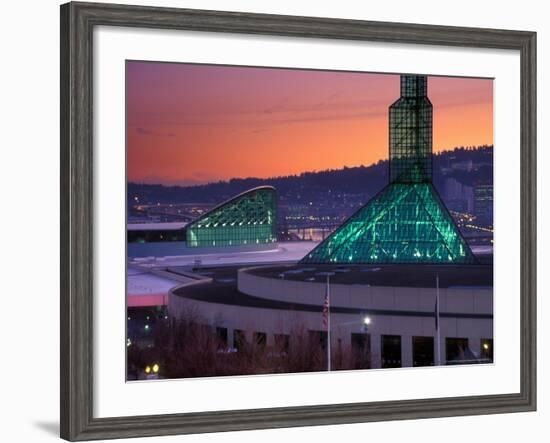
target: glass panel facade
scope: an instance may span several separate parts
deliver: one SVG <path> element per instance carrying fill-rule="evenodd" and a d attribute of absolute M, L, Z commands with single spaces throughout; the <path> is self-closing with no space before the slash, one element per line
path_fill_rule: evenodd
<path fill-rule="evenodd" d="M 374 263 L 475 263 L 475 258 L 459 231 L 431 183 L 407 184 L 393 183 L 385 188 L 366 205 L 354 214 L 329 237 L 302 259 L 302 263 L 346 263 L 351 264 Z"/>
<path fill-rule="evenodd" d="M 262 187 L 245 192 L 213 209 L 186 227 L 187 247 L 219 247 L 276 243 L 276 221 L 277 199 L 275 189 L 271 187 Z"/>
<path fill-rule="evenodd" d="M 186 237 L 186 232 L 184 228 L 176 230 L 127 230 L 127 243 L 143 243 L 162 242 L 166 242 L 185 241 Z"/>
<path fill-rule="evenodd" d="M 432 106 L 427 97 L 427 78 L 422 76 L 401 76 L 401 98 L 390 107 L 390 184 L 339 227 L 326 239 L 302 259 L 302 263 L 366 264 L 371 263 L 477 263 L 475 258 L 432 184 Z"/>
<path fill-rule="evenodd" d="M 422 76 L 401 76 L 401 97 L 389 108 L 390 166 L 390 182 L 411 183 L 430 182 L 432 177 L 432 105 L 427 96 L 427 78 Z"/>

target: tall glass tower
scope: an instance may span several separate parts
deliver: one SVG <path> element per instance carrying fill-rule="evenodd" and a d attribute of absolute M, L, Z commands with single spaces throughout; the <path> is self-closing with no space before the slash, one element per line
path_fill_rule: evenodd
<path fill-rule="evenodd" d="M 426 76 L 402 75 L 400 82 L 400 98 L 389 107 L 389 145 L 390 183 L 364 206 L 349 218 L 328 237 L 302 259 L 301 263 L 332 263 L 345 264 L 397 263 L 477 263 L 475 258 L 432 183 L 432 105 L 427 96 L 427 80 Z"/>
<path fill-rule="evenodd" d="M 423 76 L 401 76 L 401 97 L 389 107 L 390 182 L 409 183 L 423 183 L 432 181 L 432 105 L 427 96 L 427 78 Z"/>

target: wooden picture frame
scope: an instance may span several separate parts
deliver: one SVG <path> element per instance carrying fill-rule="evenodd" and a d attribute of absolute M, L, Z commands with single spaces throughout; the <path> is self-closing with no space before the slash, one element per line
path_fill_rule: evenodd
<path fill-rule="evenodd" d="M 195 433 L 365 422 L 373 421 L 532 411 L 536 408 L 536 35 L 531 32 L 303 17 L 87 3 L 69 3 L 61 6 L 61 331 L 61 437 L 70 441 L 81 440 Z M 515 50 L 519 52 L 521 67 L 521 290 L 519 295 L 521 310 L 521 388 L 519 393 L 477 396 L 260 409 L 103 418 L 93 418 L 93 397 L 93 210 L 92 78 L 93 28 L 100 25 L 269 35 L 308 38 L 358 40 L 393 43 L 406 43 Z"/>

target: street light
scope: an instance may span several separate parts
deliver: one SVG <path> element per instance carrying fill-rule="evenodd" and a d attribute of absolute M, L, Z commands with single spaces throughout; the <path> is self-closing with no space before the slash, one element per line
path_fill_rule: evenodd
<path fill-rule="evenodd" d="M 368 316 L 364 316 L 362 320 L 362 331 L 363 333 L 367 333 L 368 332 L 368 328 L 371 323 L 371 318 Z"/>

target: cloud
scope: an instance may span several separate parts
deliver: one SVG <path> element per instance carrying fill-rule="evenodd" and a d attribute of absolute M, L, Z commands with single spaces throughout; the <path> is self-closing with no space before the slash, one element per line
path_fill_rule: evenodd
<path fill-rule="evenodd" d="M 387 114 L 388 103 L 381 98 L 361 97 L 346 98 L 341 90 L 327 94 L 325 98 L 309 103 L 292 103 L 291 97 L 284 97 L 270 106 L 260 108 L 242 109 L 218 108 L 199 111 L 165 112 L 137 111 L 132 114 L 131 126 L 138 126 L 148 124 L 178 127 L 224 126 L 228 127 L 241 126 L 266 126 L 285 124 L 350 119 L 359 119 L 367 117 L 376 117 Z"/>

